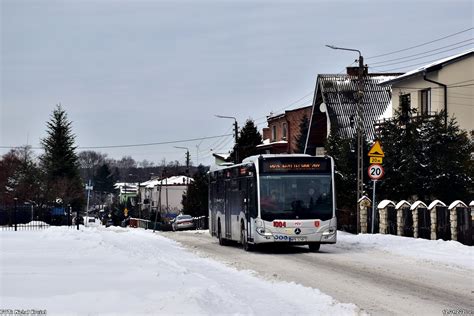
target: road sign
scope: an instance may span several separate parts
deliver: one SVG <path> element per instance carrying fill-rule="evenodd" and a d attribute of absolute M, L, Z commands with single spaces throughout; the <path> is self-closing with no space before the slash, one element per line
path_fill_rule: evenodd
<path fill-rule="evenodd" d="M 368 173 L 369 177 L 373 180 L 378 180 L 382 178 L 384 174 L 384 170 L 383 167 L 377 164 L 371 164 L 368 169 Z"/>
<path fill-rule="evenodd" d="M 370 157 L 370 163 L 373 164 L 382 164 L 383 160 L 383 158 L 381 157 Z"/>
<path fill-rule="evenodd" d="M 380 142 L 377 139 L 374 144 L 372 146 L 368 153 L 368 156 L 371 157 L 385 157 L 383 150 L 382 150 Z"/>

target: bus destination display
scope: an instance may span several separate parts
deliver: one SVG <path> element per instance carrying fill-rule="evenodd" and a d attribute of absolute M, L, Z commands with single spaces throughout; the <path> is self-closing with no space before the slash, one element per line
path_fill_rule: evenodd
<path fill-rule="evenodd" d="M 275 172 L 284 172 L 282 173 L 291 172 L 326 172 L 331 170 L 328 167 L 328 163 L 326 160 L 314 161 L 301 161 L 295 162 L 283 160 L 264 160 L 262 164 L 262 172 L 270 173 Z"/>

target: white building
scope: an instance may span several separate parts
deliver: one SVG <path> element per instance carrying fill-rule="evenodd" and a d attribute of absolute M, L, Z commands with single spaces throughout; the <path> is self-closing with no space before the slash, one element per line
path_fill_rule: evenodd
<path fill-rule="evenodd" d="M 164 179 L 153 179 L 139 184 L 139 188 L 140 206 L 142 211 L 153 211 L 157 210 L 160 211 L 162 218 L 173 218 L 182 211 L 182 196 L 187 191 L 187 187 L 193 180 L 192 178 L 184 176 L 174 176 Z"/>
<path fill-rule="evenodd" d="M 392 102 L 394 111 L 400 110 L 400 104 L 403 101 L 410 105 L 411 109 L 416 111 L 416 115 L 427 115 L 445 110 L 447 121 L 454 116 L 461 128 L 471 133 L 474 129 L 474 57 L 474 48 L 462 53 L 436 61 L 408 72 L 395 78 L 382 82 L 381 85 L 391 85 L 392 89 Z"/>

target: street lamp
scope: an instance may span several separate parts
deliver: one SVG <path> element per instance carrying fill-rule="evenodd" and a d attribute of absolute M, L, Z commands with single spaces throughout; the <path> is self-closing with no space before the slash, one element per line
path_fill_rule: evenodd
<path fill-rule="evenodd" d="M 357 123 L 356 127 L 357 131 L 357 202 L 361 198 L 363 191 L 363 149 L 362 136 L 363 132 L 362 113 L 362 104 L 364 84 L 364 72 L 363 57 L 360 51 L 356 49 L 338 47 L 331 45 L 325 45 L 331 49 L 340 50 L 353 51 L 358 52 L 359 56 L 358 83 L 357 106 Z M 357 232 L 361 231 L 360 230 L 360 212 L 358 204 L 357 207 Z"/>
<path fill-rule="evenodd" d="M 235 157 L 235 161 L 234 161 L 236 164 L 239 163 L 238 144 L 238 125 L 236 117 L 230 116 L 214 115 L 219 118 L 223 118 L 234 119 L 234 124 L 235 142 L 234 149 Z"/>

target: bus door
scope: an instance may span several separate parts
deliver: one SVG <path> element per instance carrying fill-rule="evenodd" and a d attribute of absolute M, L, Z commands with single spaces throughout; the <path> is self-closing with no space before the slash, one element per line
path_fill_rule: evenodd
<path fill-rule="evenodd" d="M 230 181 L 226 180 L 224 183 L 225 204 L 224 209 L 224 216 L 225 234 L 225 238 L 231 238 L 231 198 L 230 185 L 231 185 Z"/>
<path fill-rule="evenodd" d="M 254 178 L 250 178 L 248 177 L 246 183 L 247 181 L 246 200 L 246 211 L 245 215 L 246 219 L 247 235 L 247 240 L 251 240 L 253 238 L 252 235 L 251 219 L 256 217 L 256 213 L 257 207 L 256 202 L 256 198 L 255 183 Z"/>

